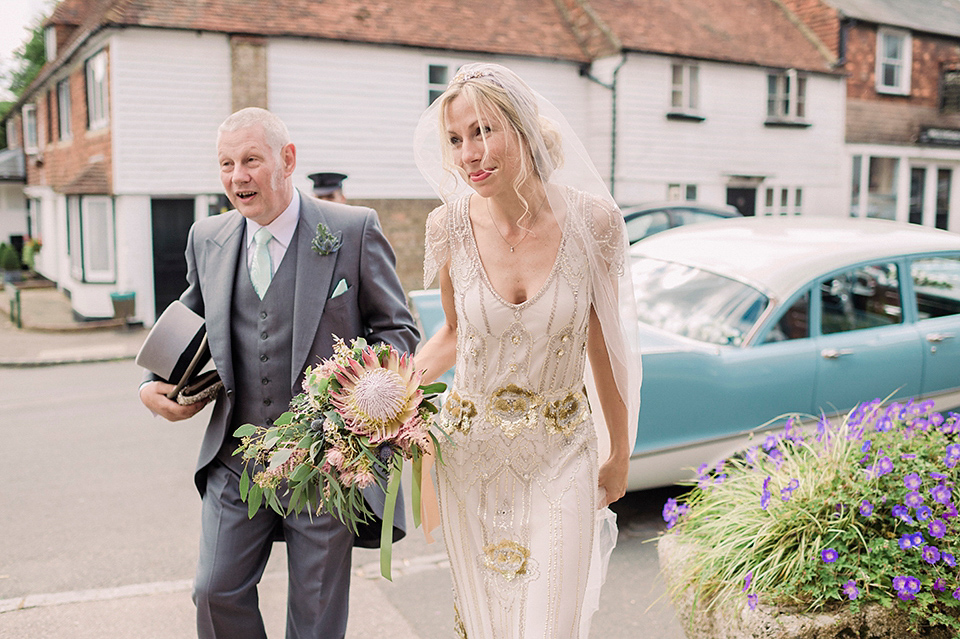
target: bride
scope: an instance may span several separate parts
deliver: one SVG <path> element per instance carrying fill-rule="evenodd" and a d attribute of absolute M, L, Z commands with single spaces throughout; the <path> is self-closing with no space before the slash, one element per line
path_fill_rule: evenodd
<path fill-rule="evenodd" d="M 416 368 L 425 369 L 424 382 L 431 381 L 456 364 L 455 378 L 438 421 L 450 436 L 441 443 L 442 464 L 437 467 L 441 525 L 451 565 L 458 636 L 479 639 L 561 638 L 586 637 L 616 533 L 613 514 L 606 506 L 625 494 L 639 401 L 640 361 L 634 336 L 635 326 L 623 218 L 572 131 L 555 109 L 511 71 L 494 63 L 464 66 L 441 97 L 424 113 L 417 128 L 417 164 L 445 203 L 428 216 L 424 273 L 427 286 L 438 276 L 446 322 L 416 355 Z M 605 452 L 598 454 L 598 433 Z"/>

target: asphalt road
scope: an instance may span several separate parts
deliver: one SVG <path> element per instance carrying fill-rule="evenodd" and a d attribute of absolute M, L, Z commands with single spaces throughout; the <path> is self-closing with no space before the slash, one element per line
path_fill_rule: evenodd
<path fill-rule="evenodd" d="M 197 554 L 200 503 L 191 478 L 207 410 L 187 422 L 172 424 L 152 417 L 135 397 L 141 373 L 132 361 L 0 370 L 0 540 L 0 639 L 179 639 L 194 635 L 190 586 Z M 428 546 L 419 530 L 414 531 L 395 547 L 393 583 L 379 578 L 377 551 L 355 549 L 349 639 L 364 639 L 384 632 L 396 639 L 446 639 L 452 635 L 450 578 L 441 541 Z M 616 505 L 621 532 L 591 636 L 607 639 L 675 639 L 684 637 L 658 574 L 655 538 L 663 526 L 659 515 L 664 500 L 678 490 L 633 492 Z M 261 606 L 270 637 L 283 637 L 285 594 L 285 560 L 282 546 L 277 546 L 261 585 Z"/>

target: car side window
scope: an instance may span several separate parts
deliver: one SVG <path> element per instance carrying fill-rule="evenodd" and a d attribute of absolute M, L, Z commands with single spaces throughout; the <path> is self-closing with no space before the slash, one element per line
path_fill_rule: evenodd
<path fill-rule="evenodd" d="M 721 216 L 710 213 L 685 209 L 681 209 L 674 212 L 679 225 L 684 225 L 711 221 L 721 219 Z"/>
<path fill-rule="evenodd" d="M 858 267 L 823 280 L 820 285 L 821 297 L 821 330 L 823 335 L 901 323 L 903 317 L 897 265 L 891 262 Z"/>
<path fill-rule="evenodd" d="M 809 337 L 809 319 L 810 297 L 809 291 L 799 298 L 789 307 L 784 310 L 780 318 L 767 334 L 763 343 L 773 343 Z"/>
<path fill-rule="evenodd" d="M 644 215 L 639 215 L 631 219 L 626 220 L 627 235 L 631 244 L 647 236 L 669 229 L 669 218 L 666 212 L 658 211 Z"/>
<path fill-rule="evenodd" d="M 926 258 L 914 260 L 911 265 L 911 274 L 917 301 L 918 314 L 919 320 L 960 314 L 960 256 Z"/>

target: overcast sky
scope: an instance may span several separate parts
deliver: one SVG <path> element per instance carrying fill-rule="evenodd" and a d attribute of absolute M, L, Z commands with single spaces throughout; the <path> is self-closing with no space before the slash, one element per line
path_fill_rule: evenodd
<path fill-rule="evenodd" d="M 20 47 L 29 35 L 29 31 L 44 13 L 50 13 L 44 10 L 55 5 L 57 0 L 0 0 L 0 67 L 5 73 L 11 69 L 13 51 Z M 3 99 L 11 99 L 6 90 L 9 81 L 5 79 L 0 85 Z"/>

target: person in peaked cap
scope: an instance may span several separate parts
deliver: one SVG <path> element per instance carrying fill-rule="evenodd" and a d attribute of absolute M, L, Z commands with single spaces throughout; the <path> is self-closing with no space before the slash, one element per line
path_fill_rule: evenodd
<path fill-rule="evenodd" d="M 186 250 L 187 288 L 179 300 L 204 320 L 211 358 L 224 387 L 216 396 L 196 465 L 195 481 L 201 495 L 201 542 L 193 593 L 199 639 L 264 639 L 266 635 L 258 603 L 258 585 L 276 538 L 285 540 L 288 560 L 287 638 L 343 639 L 346 629 L 352 546 L 378 546 L 381 526 L 362 526 L 357 536 L 330 514 L 282 517 L 265 506 L 248 518 L 248 506 L 240 497 L 239 483 L 244 461 L 233 454 L 240 444 L 234 433 L 242 424 L 270 425 L 287 410 L 292 397 L 302 389 L 303 369 L 333 355 L 334 334 L 349 343 L 354 338 L 388 343 L 401 351 L 413 352 L 420 338 L 395 269 L 395 256 L 372 209 L 329 203 L 304 195 L 292 186 L 297 154 L 285 124 L 265 109 L 247 108 L 230 115 L 218 129 L 217 150 L 222 185 L 235 210 L 198 220 L 190 230 Z M 167 397 L 175 387 L 148 373 L 140 390 L 141 401 L 155 413 L 173 421 L 192 416 L 200 402 L 185 407 Z M 370 510 L 382 517 L 385 495 L 377 482 L 363 492 Z M 404 536 L 403 508 L 398 499 L 393 540 Z M 314 241 L 319 234 L 332 240 L 320 246 Z M 289 495 L 280 498 L 283 508 L 288 508 Z"/>
<path fill-rule="evenodd" d="M 319 172 L 308 175 L 308 178 L 312 180 L 314 184 L 313 191 L 314 196 L 322 200 L 333 201 L 333 202 L 346 203 L 346 199 L 343 192 L 343 182 L 347 177 L 345 174 L 333 172 Z"/>

